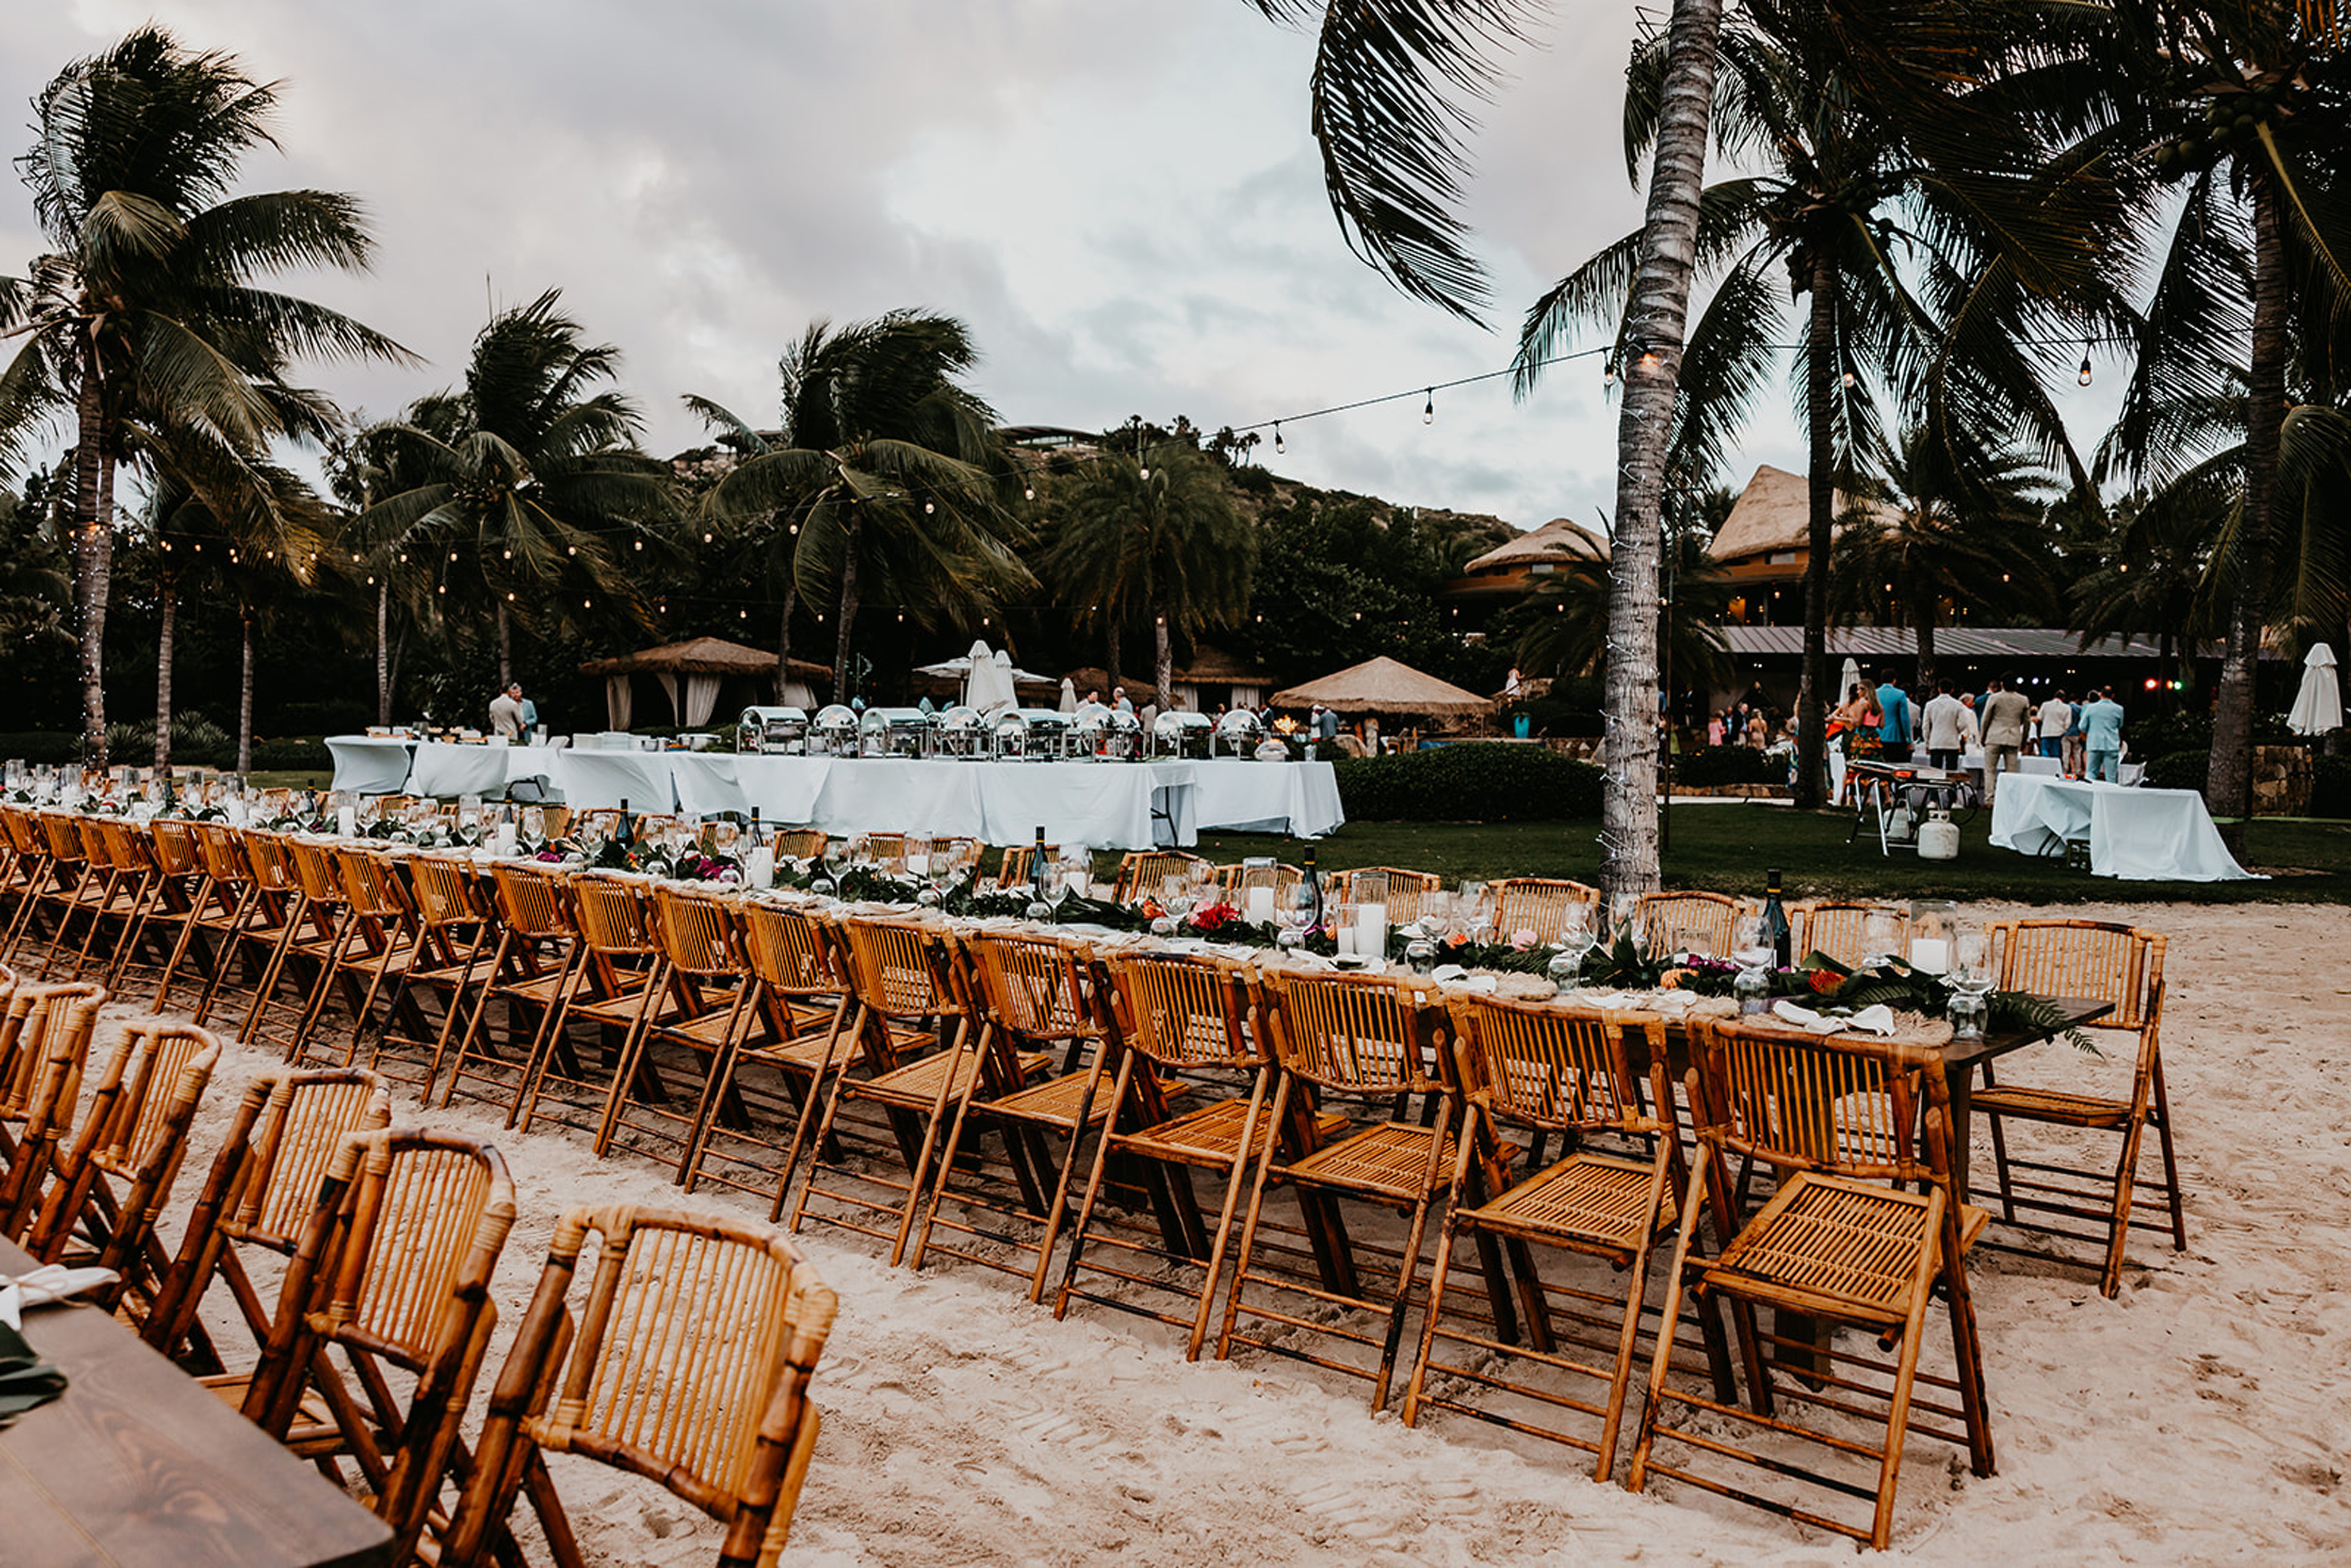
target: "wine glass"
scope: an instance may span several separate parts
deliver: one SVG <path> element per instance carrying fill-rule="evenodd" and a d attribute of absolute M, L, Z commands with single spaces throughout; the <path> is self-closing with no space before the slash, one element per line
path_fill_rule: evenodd
<path fill-rule="evenodd" d="M 1192 883 L 1187 873 L 1176 873 L 1164 877 L 1156 893 L 1161 913 L 1151 922 L 1154 934 L 1165 937 L 1176 935 L 1192 906 Z"/>
<path fill-rule="evenodd" d="M 1302 878 L 1298 882 L 1279 889 L 1276 901 L 1277 941 L 1283 948 L 1294 951 L 1303 940 L 1313 917 L 1314 891 Z"/>
<path fill-rule="evenodd" d="M 533 846 L 542 845 L 546 842 L 545 814 L 541 806 L 525 806 L 521 814 L 521 827 L 524 837 Z"/>
<path fill-rule="evenodd" d="M 1616 935 L 1629 939 L 1636 951 L 1644 949 L 1641 895 L 1635 893 L 1618 893 L 1611 899 L 1611 931 Z"/>
<path fill-rule="evenodd" d="M 838 879 L 848 863 L 850 851 L 848 840 L 829 837 L 820 853 L 820 874 L 810 881 L 810 891 L 820 896 L 833 897 L 839 893 Z"/>
<path fill-rule="evenodd" d="M 1948 978 L 1951 991 L 1949 1011 L 1957 1038 L 1976 1039 L 1984 1034 L 1988 998 L 1995 984 L 1990 963 L 1990 945 L 1985 933 L 1980 927 L 1958 931 L 1952 944 L 1952 965 Z"/>
<path fill-rule="evenodd" d="M 735 855 L 740 843 L 742 830 L 738 824 L 729 821 L 721 821 L 714 824 L 711 831 L 712 843 L 716 853 L 730 857 Z"/>
<path fill-rule="evenodd" d="M 1897 917 L 1891 910 L 1873 909 L 1866 914 L 1864 920 L 1863 939 L 1865 953 L 1862 967 L 1865 969 L 1880 968 L 1890 963 L 1900 943 L 1900 931 Z"/>
<path fill-rule="evenodd" d="M 1545 968 L 1559 993 L 1564 994 L 1576 988 L 1579 983 L 1584 960 L 1596 943 L 1597 938 L 1591 926 L 1587 912 L 1580 905 L 1569 910 L 1563 918 L 1555 952 Z"/>

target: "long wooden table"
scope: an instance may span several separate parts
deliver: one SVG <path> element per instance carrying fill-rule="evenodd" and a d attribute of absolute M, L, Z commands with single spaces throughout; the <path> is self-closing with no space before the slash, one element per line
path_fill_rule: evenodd
<path fill-rule="evenodd" d="M 102 1312 L 81 1304 L 36 1308 L 24 1313 L 24 1338 L 70 1379 L 64 1395 L 0 1429 L 0 1563 L 57 1568 L 120 1564 L 127 1568 L 371 1568 L 394 1562 L 394 1538 L 384 1523 Z M 37 1265 L 22 1249 L 0 1240 L 0 1273 L 20 1274 Z"/>

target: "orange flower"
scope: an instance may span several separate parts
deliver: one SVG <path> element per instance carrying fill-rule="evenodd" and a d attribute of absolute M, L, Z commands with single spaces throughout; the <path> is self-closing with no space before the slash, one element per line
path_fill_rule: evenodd
<path fill-rule="evenodd" d="M 1677 967 L 1662 971 L 1659 977 L 1659 988 L 1663 989 L 1680 989 L 1685 981 L 1694 976 L 1692 969 Z"/>
<path fill-rule="evenodd" d="M 1807 979 L 1813 992 L 1824 995 L 1834 992 L 1842 984 L 1844 977 L 1829 969 L 1814 969 L 1807 972 Z"/>

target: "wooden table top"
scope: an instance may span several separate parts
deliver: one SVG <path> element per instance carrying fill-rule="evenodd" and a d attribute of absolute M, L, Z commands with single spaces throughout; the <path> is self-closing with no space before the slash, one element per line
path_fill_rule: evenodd
<path fill-rule="evenodd" d="M 0 1561 L 57 1568 L 108 1564 L 182 1568 L 372 1568 L 393 1560 L 393 1538 L 384 1523 L 102 1312 L 77 1305 L 41 1307 L 24 1313 L 24 1336 L 37 1353 L 68 1374 L 64 1395 L 0 1429 Z M 0 1272 L 15 1275 L 37 1266 L 19 1248 L 0 1239 Z"/>

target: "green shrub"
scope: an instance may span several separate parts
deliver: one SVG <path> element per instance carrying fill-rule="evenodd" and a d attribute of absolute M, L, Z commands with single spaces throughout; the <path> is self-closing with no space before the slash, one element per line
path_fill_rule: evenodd
<path fill-rule="evenodd" d="M 1789 769 L 1784 759 L 1741 745 L 1701 747 L 1677 757 L 1672 767 L 1675 784 L 1699 787 L 1741 784 L 1787 784 Z"/>
<path fill-rule="evenodd" d="M 1246 465 L 1232 469 L 1229 481 L 1235 488 L 1256 496 L 1268 497 L 1274 493 L 1276 481 L 1270 470 L 1251 465 Z"/>
<path fill-rule="evenodd" d="M 19 759 L 32 765 L 60 765 L 78 761 L 80 750 L 80 737 L 78 732 L 57 731 L 0 732 L 0 759 Z"/>
<path fill-rule="evenodd" d="M 199 712 L 190 711 L 175 714 L 172 726 L 172 740 L 171 760 L 175 767 L 225 768 L 234 765 L 235 739 Z M 141 720 L 108 726 L 109 750 L 113 762 L 143 767 L 152 760 L 154 747 L 153 721 Z"/>
<path fill-rule="evenodd" d="M 328 735 L 357 734 L 376 722 L 376 708 L 373 700 L 339 697 L 310 701 L 296 701 L 280 704 L 269 717 L 274 727 L 299 733 Z M 175 746 L 178 732 L 175 723 Z"/>
<path fill-rule="evenodd" d="M 1470 742 L 1373 758 L 1338 758 L 1333 765 L 1346 816 L 1359 820 L 1435 821 L 1502 821 L 1592 818 L 1599 815 L 1603 776 L 1599 768 L 1531 746 Z"/>
<path fill-rule="evenodd" d="M 2144 783 L 2151 788 L 2201 790 L 2207 780 L 2210 761 L 2210 749 L 2178 751 L 2157 757 L 2146 766 Z"/>
<path fill-rule="evenodd" d="M 255 741 L 252 747 L 251 767 L 253 771 L 324 771 L 333 768 L 331 756 L 322 739 L 295 737 Z"/>
<path fill-rule="evenodd" d="M 2322 755 L 2315 758 L 2310 814 L 2315 817 L 2351 818 L 2351 756 Z"/>

